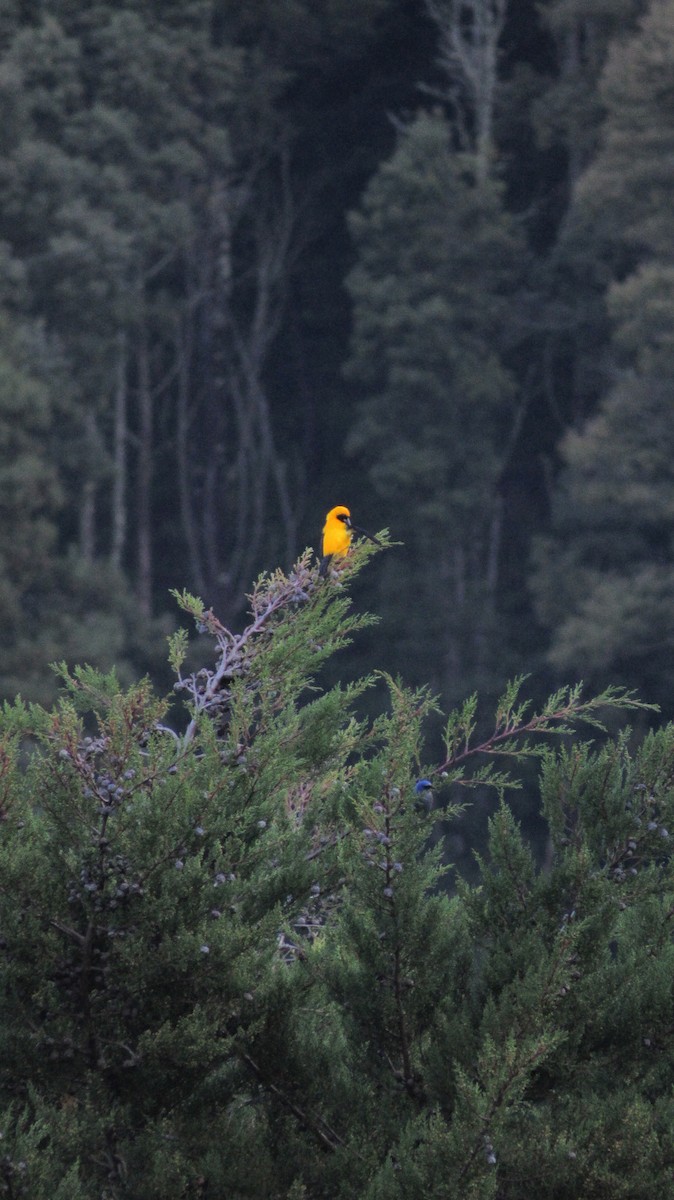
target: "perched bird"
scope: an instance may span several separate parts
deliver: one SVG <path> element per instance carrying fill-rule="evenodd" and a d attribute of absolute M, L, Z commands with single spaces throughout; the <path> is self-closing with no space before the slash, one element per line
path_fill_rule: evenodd
<path fill-rule="evenodd" d="M 342 505 L 337 505 L 328 512 L 322 532 L 320 575 L 325 576 L 333 558 L 342 558 L 346 556 L 350 547 L 353 533 L 366 537 L 380 546 L 381 544 L 378 539 L 364 530 L 352 524 L 350 510 Z"/>
<path fill-rule="evenodd" d="M 432 783 L 427 779 L 420 779 L 415 786 L 415 800 L 414 805 L 415 811 L 421 814 L 427 814 L 432 810 L 434 801 L 432 787 Z"/>

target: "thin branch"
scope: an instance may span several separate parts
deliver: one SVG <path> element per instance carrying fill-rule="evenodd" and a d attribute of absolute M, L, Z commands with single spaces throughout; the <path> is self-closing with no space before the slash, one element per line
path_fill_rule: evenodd
<path fill-rule="evenodd" d="M 320 1116 L 308 1113 L 298 1105 L 280 1088 L 266 1078 L 263 1071 L 247 1052 L 241 1052 L 241 1058 L 248 1065 L 264 1088 L 277 1098 L 301 1123 L 315 1135 L 323 1147 L 333 1152 L 346 1144 L 337 1132 Z"/>

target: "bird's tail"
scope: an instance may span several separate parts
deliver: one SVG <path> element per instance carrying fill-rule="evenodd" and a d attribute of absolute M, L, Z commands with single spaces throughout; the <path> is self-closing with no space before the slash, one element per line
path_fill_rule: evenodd
<path fill-rule="evenodd" d="M 352 525 L 351 528 L 354 533 L 360 536 L 362 536 L 368 539 L 377 545 L 382 546 L 381 542 L 376 536 L 372 535 L 363 529 Z"/>

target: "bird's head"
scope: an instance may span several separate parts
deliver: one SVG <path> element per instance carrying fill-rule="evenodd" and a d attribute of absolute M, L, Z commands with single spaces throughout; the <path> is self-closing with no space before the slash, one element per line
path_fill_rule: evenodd
<path fill-rule="evenodd" d="M 345 506 L 339 505 L 332 508 L 327 515 L 326 521 L 337 520 L 342 522 L 347 528 L 351 528 L 351 517 L 350 510 Z"/>
<path fill-rule="evenodd" d="M 429 812 L 433 806 L 433 800 L 432 783 L 427 779 L 420 779 L 415 785 L 415 802 L 414 807 L 419 812 Z"/>

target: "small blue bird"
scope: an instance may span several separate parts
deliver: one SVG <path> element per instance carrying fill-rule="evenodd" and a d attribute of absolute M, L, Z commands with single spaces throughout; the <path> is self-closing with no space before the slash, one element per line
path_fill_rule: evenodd
<path fill-rule="evenodd" d="M 420 779 L 415 786 L 415 798 L 414 807 L 417 812 L 424 815 L 430 813 L 433 807 L 434 801 L 432 787 L 432 783 L 427 779 Z"/>

